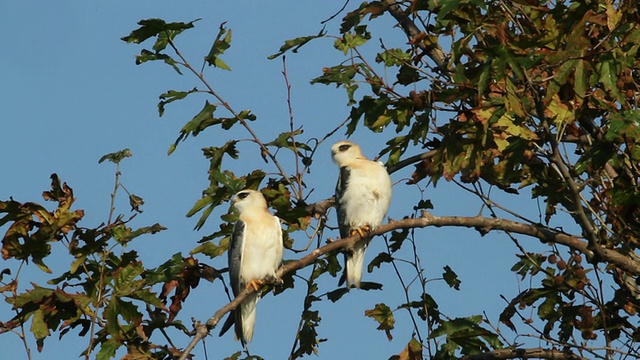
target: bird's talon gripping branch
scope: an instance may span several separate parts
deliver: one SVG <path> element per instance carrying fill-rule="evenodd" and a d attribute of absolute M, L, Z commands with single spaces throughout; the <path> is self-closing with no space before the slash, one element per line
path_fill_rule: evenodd
<path fill-rule="evenodd" d="M 246 289 L 252 288 L 256 291 L 257 291 L 263 286 L 265 282 L 262 280 L 252 280 L 246 285 Z"/>
<path fill-rule="evenodd" d="M 285 283 L 284 282 L 282 279 L 275 276 L 267 276 L 265 280 L 266 280 L 267 283 L 273 285 L 277 285 L 279 286 Z"/>
<path fill-rule="evenodd" d="M 370 226 L 366 225 L 363 226 L 352 230 L 351 229 L 350 235 L 353 236 L 357 234 L 364 238 L 366 234 L 370 231 Z"/>

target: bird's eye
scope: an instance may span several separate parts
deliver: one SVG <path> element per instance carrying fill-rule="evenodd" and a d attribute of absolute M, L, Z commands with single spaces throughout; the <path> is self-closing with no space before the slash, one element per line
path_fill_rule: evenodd
<path fill-rule="evenodd" d="M 339 146 L 339 151 L 343 152 L 347 150 L 352 146 L 348 144 L 344 144 L 344 145 Z"/>
<path fill-rule="evenodd" d="M 249 196 L 249 192 L 242 192 L 237 195 L 239 199 L 244 199 Z"/>

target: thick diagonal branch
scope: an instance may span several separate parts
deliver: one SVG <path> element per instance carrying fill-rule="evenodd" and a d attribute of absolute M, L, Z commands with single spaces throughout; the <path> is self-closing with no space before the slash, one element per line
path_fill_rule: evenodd
<path fill-rule="evenodd" d="M 415 41 L 422 33 L 409 16 L 400 6 L 396 0 L 386 0 L 387 10 L 398 22 L 411 42 L 413 42 L 433 60 L 439 68 L 445 68 L 446 60 L 445 54 L 441 47 L 437 44 L 428 44 L 423 40 L 419 41 Z"/>
<path fill-rule="evenodd" d="M 502 349 L 474 355 L 469 355 L 462 358 L 462 360 L 490 360 L 513 359 L 544 359 L 567 360 L 584 360 L 585 358 L 577 355 L 569 351 L 556 349 L 530 348 L 532 349 L 513 349 Z"/>
<path fill-rule="evenodd" d="M 561 232 L 539 225 L 535 225 L 497 218 L 488 218 L 480 216 L 470 217 L 446 216 L 442 217 L 433 215 L 427 212 L 423 212 L 421 218 L 410 218 L 392 222 L 382 225 L 368 235 L 380 235 L 397 229 L 422 228 L 431 226 L 440 227 L 449 226 L 473 228 L 479 231 L 483 235 L 491 231 L 501 231 L 530 236 L 546 243 L 551 242 L 563 245 L 585 254 L 590 251 L 588 242 L 579 237 Z M 281 277 L 286 274 L 308 266 L 321 256 L 334 251 L 351 247 L 358 241 L 362 239 L 360 235 L 356 235 L 335 241 L 314 250 L 305 256 L 297 260 L 288 262 L 277 271 L 276 276 Z M 234 300 L 220 309 L 204 324 L 197 327 L 195 336 L 185 350 L 180 359 L 186 359 L 193 347 L 215 327 L 225 314 L 232 310 L 254 290 L 250 287 L 241 292 Z M 602 249 L 602 259 L 634 275 L 640 275 L 640 262 L 610 249 Z M 271 279 L 265 279 L 266 283 Z"/>

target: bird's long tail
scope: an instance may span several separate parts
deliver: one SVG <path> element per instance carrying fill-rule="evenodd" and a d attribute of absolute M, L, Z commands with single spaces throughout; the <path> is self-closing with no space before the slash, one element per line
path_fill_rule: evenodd
<path fill-rule="evenodd" d="M 256 305 L 260 297 L 258 293 L 253 293 L 248 295 L 236 310 L 235 329 L 236 336 L 241 342 L 243 346 L 247 343 L 252 341 L 256 316 Z"/>
<path fill-rule="evenodd" d="M 359 289 L 360 285 L 364 267 L 365 253 L 368 245 L 372 238 L 366 238 L 361 241 L 357 242 L 354 246 L 352 252 L 345 255 L 346 278 L 347 284 L 347 288 L 355 287 Z"/>

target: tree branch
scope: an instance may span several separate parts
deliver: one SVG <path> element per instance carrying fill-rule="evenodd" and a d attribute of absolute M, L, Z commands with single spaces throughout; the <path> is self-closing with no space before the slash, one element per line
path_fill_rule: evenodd
<path fill-rule="evenodd" d="M 395 164 L 387 168 L 388 173 L 391 174 L 405 167 L 425 159 L 431 158 L 436 155 L 437 151 L 438 150 L 434 149 L 402 160 Z"/>
<path fill-rule="evenodd" d="M 400 6 L 396 0 L 385 0 L 384 2 L 388 6 L 387 10 L 398 22 L 411 42 L 419 36 L 422 32 L 409 17 Z M 426 52 L 429 57 L 435 62 L 438 67 L 444 69 L 446 64 L 446 57 L 444 52 L 440 46 L 437 43 L 433 44 L 427 44 L 424 40 L 416 41 L 416 45 L 422 50 Z"/>
<path fill-rule="evenodd" d="M 520 348 L 516 349 L 503 349 L 497 350 L 475 355 L 469 355 L 462 358 L 462 360 L 489 360 L 512 359 L 534 359 L 575 360 L 582 360 L 587 358 L 576 355 L 569 351 L 564 351 L 556 349 L 545 349 L 541 348 L 523 349 Z"/>
<path fill-rule="evenodd" d="M 589 243 L 576 236 L 564 233 L 541 225 L 527 224 L 500 218 L 488 218 L 480 216 L 470 217 L 446 216 L 442 217 L 423 211 L 421 218 L 409 218 L 397 221 L 392 221 L 379 227 L 376 230 L 364 235 L 369 236 L 380 235 L 398 229 L 451 226 L 473 228 L 477 230 L 483 235 L 494 230 L 505 231 L 533 237 L 545 243 L 551 242 L 564 245 L 572 249 L 586 254 L 589 250 Z M 362 236 L 358 234 L 337 240 L 316 249 L 300 259 L 288 262 L 281 267 L 276 273 L 276 277 L 280 278 L 286 274 L 303 268 L 311 264 L 322 255 L 335 251 L 352 247 L 356 242 L 361 240 Z M 250 294 L 254 292 L 253 287 L 242 291 L 234 300 L 215 312 L 213 316 L 207 320 L 206 324 L 198 325 L 194 337 L 179 359 L 186 359 L 197 343 L 207 335 L 209 331 L 215 327 L 225 314 L 232 310 Z M 640 261 L 636 261 L 613 250 L 602 248 L 603 259 L 634 275 L 640 275 Z M 274 279 L 263 279 L 268 283 L 274 284 Z"/>
<path fill-rule="evenodd" d="M 549 159 L 557 168 L 567 184 L 573 198 L 574 207 L 573 211 L 575 215 L 574 217 L 583 230 L 584 234 L 589 241 L 589 251 L 584 253 L 586 254 L 590 262 L 595 261 L 600 261 L 602 257 L 602 251 L 598 239 L 597 230 L 593 222 L 586 213 L 583 206 L 580 194 L 581 190 L 574 180 L 560 155 L 556 141 L 552 141 L 552 145 L 553 151 Z"/>

